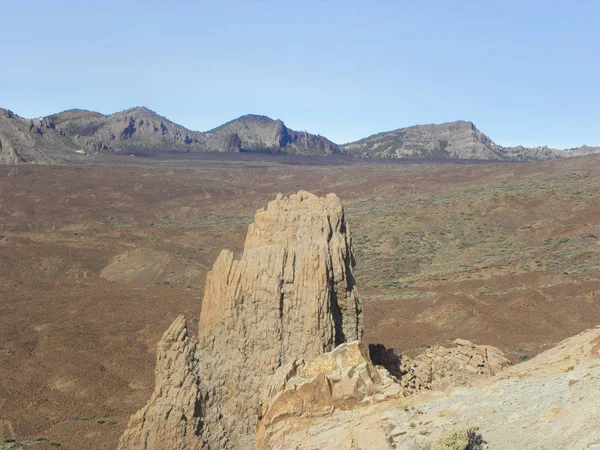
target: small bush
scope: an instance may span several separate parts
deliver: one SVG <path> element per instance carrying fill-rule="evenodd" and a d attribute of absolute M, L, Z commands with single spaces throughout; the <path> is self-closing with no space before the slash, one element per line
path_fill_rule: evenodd
<path fill-rule="evenodd" d="M 58 442 L 53 440 L 54 441 L 50 441 L 49 445 L 50 444 L 51 446 L 58 447 L 62 445 Z"/>
<path fill-rule="evenodd" d="M 470 427 L 460 428 L 456 428 L 443 432 L 438 438 L 431 448 L 431 450 L 479 450 L 483 449 L 486 442 L 478 431 L 479 427 L 471 426 Z"/>

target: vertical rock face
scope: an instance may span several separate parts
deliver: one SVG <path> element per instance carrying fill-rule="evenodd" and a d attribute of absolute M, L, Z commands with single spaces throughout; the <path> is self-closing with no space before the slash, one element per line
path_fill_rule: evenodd
<path fill-rule="evenodd" d="M 343 342 L 359 339 L 362 335 L 362 313 L 352 274 L 353 259 L 349 234 L 340 200 L 333 193 L 322 199 L 302 191 L 287 198 L 280 195 L 264 209 L 257 212 L 255 222 L 249 226 L 243 254 L 237 262 L 229 251 L 222 251 L 208 276 L 199 327 L 199 343 L 202 353 L 200 368 L 204 417 L 203 436 L 211 448 L 250 448 L 253 444 L 253 436 L 256 425 L 256 412 L 261 390 L 268 376 L 288 360 L 299 358 L 311 359 L 332 349 Z"/>
<path fill-rule="evenodd" d="M 362 312 L 352 272 L 354 262 L 349 233 L 340 199 L 332 194 L 322 199 L 301 190 L 288 198 L 279 195 L 266 208 L 257 212 L 254 223 L 249 226 L 243 253 L 238 261 L 228 250 L 222 251 L 208 275 L 199 323 L 198 341 L 188 337 L 184 317 L 179 317 L 164 335 L 158 348 L 155 391 L 149 403 L 133 416 L 120 444 L 120 449 L 253 449 L 261 392 L 268 379 L 284 364 L 301 359 L 311 360 L 345 342 L 360 339 L 363 331 Z"/>
<path fill-rule="evenodd" d="M 152 449 L 177 450 L 198 450 L 202 448 L 202 440 L 198 437 L 200 416 L 198 365 L 196 350 L 197 339 L 188 335 L 184 316 L 179 316 L 164 334 L 158 345 L 157 356 L 155 390 L 146 406 L 133 415 L 126 431 L 121 438 L 118 449 L 123 450 Z"/>

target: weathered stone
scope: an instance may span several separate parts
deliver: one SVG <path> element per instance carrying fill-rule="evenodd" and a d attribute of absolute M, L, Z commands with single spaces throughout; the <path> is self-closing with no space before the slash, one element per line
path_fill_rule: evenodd
<path fill-rule="evenodd" d="M 212 449 L 253 448 L 257 419 L 256 413 L 264 383 L 280 367 L 300 359 L 311 360 L 347 341 L 360 339 L 363 333 L 362 312 L 352 273 L 353 261 L 350 236 L 340 201 L 333 193 L 322 199 L 301 190 L 288 198 L 280 195 L 263 210 L 257 212 L 255 222 L 249 226 L 244 251 L 239 261 L 227 250 L 222 251 L 208 275 L 199 323 L 198 344 L 186 336 L 173 356 L 177 370 L 175 375 L 186 382 L 179 387 L 173 387 L 166 380 L 173 376 L 161 363 L 161 347 L 157 368 L 157 388 L 149 404 L 132 418 L 129 429 L 122 438 L 122 448 L 163 449 L 157 438 L 168 437 L 172 449 L 205 447 Z M 321 398 L 325 405 L 332 400 L 326 385 L 317 384 L 304 388 L 312 399 Z M 355 381 L 362 386 L 379 372 L 367 366 L 357 368 Z M 335 402 L 341 403 L 354 386 L 341 384 Z M 184 319 L 179 318 L 165 335 L 170 340 Z M 168 410 L 178 411 L 187 417 L 185 421 L 164 414 Z M 349 375 L 340 373 L 340 381 Z"/>
<path fill-rule="evenodd" d="M 203 448 L 202 441 L 199 437 L 200 425 L 200 416 L 198 362 L 196 353 L 197 339 L 188 335 L 184 316 L 179 316 L 164 334 L 158 345 L 155 375 L 155 389 L 149 402 L 130 419 L 127 429 L 121 438 L 118 449 L 123 450 L 153 449 L 176 450 L 198 450 Z"/>
<path fill-rule="evenodd" d="M 292 389 L 298 375 L 286 374 L 287 378 L 278 378 L 276 392 L 284 391 L 273 401 L 270 412 L 278 408 L 278 416 L 266 414 L 262 420 L 273 419 L 257 436 L 257 443 L 265 445 L 258 448 L 307 450 L 360 449 L 404 449 L 431 448 L 441 435 L 449 430 L 479 427 L 479 431 L 491 449 L 527 449 L 597 448 L 600 438 L 600 416 L 596 413 L 600 408 L 600 326 L 567 340 L 526 362 L 505 368 L 496 377 L 478 382 L 474 378 L 472 386 L 440 392 L 421 393 L 407 398 L 392 396 L 380 401 L 366 402 L 359 407 L 351 409 L 335 408 L 327 411 L 324 407 L 313 412 L 299 408 L 286 410 L 283 406 L 292 404 L 291 399 L 300 397 L 300 389 Z M 321 379 L 315 378 L 308 383 L 322 383 Z M 282 389 L 284 380 L 288 387 Z"/>
<path fill-rule="evenodd" d="M 454 349 L 438 346 L 430 349 L 413 359 L 401 358 L 400 367 L 400 380 L 404 388 L 413 393 L 425 389 L 443 389 L 453 386 L 466 386 L 481 378 L 490 377 L 511 363 L 503 355 L 501 350 L 491 346 L 473 344 L 468 340 L 457 339 L 453 342 L 457 345 Z"/>
<path fill-rule="evenodd" d="M 298 420 L 307 420 L 332 414 L 335 410 L 350 410 L 363 407 L 368 404 L 381 401 L 387 398 L 400 395 L 401 387 L 383 367 L 375 367 L 370 360 L 366 347 L 359 340 L 338 346 L 335 350 L 306 363 L 297 360 L 279 368 L 264 388 L 259 408 L 259 422 L 256 435 L 256 449 L 265 449 L 286 448 L 284 436 L 296 426 Z"/>
<path fill-rule="evenodd" d="M 225 250 L 221 253 L 208 276 L 199 325 L 199 340 L 202 353 L 201 376 L 205 430 L 203 435 L 212 448 L 225 437 L 226 447 L 251 448 L 256 424 L 256 409 L 263 384 L 281 365 L 298 358 L 311 359 L 349 340 L 361 339 L 362 333 L 362 313 L 352 274 L 353 259 L 349 234 L 340 200 L 333 193 L 322 199 L 301 190 L 288 198 L 280 195 L 264 209 L 257 212 L 255 222 L 249 226 L 243 254 L 239 260 L 234 260 L 232 253 Z"/>

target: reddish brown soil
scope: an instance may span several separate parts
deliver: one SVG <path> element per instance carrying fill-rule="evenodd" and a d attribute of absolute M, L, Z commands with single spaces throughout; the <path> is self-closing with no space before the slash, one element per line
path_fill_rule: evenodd
<path fill-rule="evenodd" d="M 189 319 L 199 316 L 204 278 L 222 247 L 240 252 L 252 214 L 280 192 L 289 194 L 302 188 L 321 195 L 334 191 L 342 198 L 355 241 L 357 283 L 364 300 L 366 340 L 413 354 L 421 347 L 460 337 L 500 347 L 515 359 L 536 353 L 559 340 L 600 322 L 598 261 L 600 158 L 594 156 L 547 163 L 472 165 L 439 164 L 397 165 L 368 164 L 334 165 L 283 165 L 268 161 L 142 161 L 138 158 L 107 158 L 102 165 L 84 167 L 0 166 L 0 418 L 11 422 L 18 441 L 52 438 L 68 449 L 114 449 L 130 415 L 147 401 L 153 387 L 154 352 L 158 339 L 177 314 L 184 313 Z"/>

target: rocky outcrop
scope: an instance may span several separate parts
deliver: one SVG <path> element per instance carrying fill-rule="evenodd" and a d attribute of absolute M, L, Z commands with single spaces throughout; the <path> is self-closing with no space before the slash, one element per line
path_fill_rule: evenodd
<path fill-rule="evenodd" d="M 302 191 L 287 198 L 280 195 L 264 209 L 257 212 L 254 223 L 249 226 L 243 254 L 239 260 L 234 260 L 232 253 L 226 250 L 221 253 L 208 276 L 199 324 L 199 344 L 202 352 L 201 369 L 205 437 L 212 448 L 250 448 L 256 424 L 256 409 L 264 381 L 283 364 L 297 358 L 311 359 L 347 341 L 360 339 L 362 335 L 362 312 L 352 273 L 353 258 L 349 233 L 340 199 L 332 194 L 322 199 Z"/>
<path fill-rule="evenodd" d="M 276 417 L 275 412 L 281 411 L 280 420 L 267 421 L 263 430 L 259 425 L 257 443 L 265 442 L 270 449 L 367 449 L 371 450 L 431 448 L 449 430 L 478 430 L 490 449 L 519 449 L 528 450 L 574 448 L 597 448 L 600 442 L 600 416 L 596 413 L 600 408 L 600 326 L 566 340 L 529 361 L 500 370 L 495 376 L 475 382 L 472 386 L 440 391 L 425 391 L 409 397 L 392 396 L 381 401 L 368 401 L 354 409 L 333 408 L 320 410 L 321 414 L 302 414 L 302 406 L 277 410 L 275 405 L 290 404 L 283 395 L 294 393 L 293 388 L 283 389 L 283 394 L 272 403 L 273 412 L 270 417 Z M 273 379 L 272 385 L 292 385 L 296 375 Z M 291 398 L 301 398 L 300 388 Z"/>
<path fill-rule="evenodd" d="M 259 449 L 311 448 L 365 448 L 394 448 L 391 444 L 397 438 L 409 432 L 400 427 L 412 428 L 408 420 L 405 425 L 383 420 L 377 410 L 390 402 L 398 402 L 403 398 L 422 392 L 440 390 L 458 386 L 470 386 L 489 378 L 510 364 L 496 347 L 475 345 L 468 341 L 457 339 L 453 348 L 435 347 L 413 359 L 395 357 L 382 346 L 371 346 L 370 353 L 394 371 L 393 375 L 381 365 L 374 365 L 363 343 L 353 342 L 341 345 L 333 351 L 308 362 L 293 361 L 280 368 L 264 387 L 259 409 L 259 424 L 257 428 L 256 443 Z M 376 423 L 375 432 L 369 428 Z"/>
<path fill-rule="evenodd" d="M 197 338 L 189 336 L 184 316 L 179 316 L 164 334 L 158 345 L 155 375 L 155 389 L 149 402 L 130 419 L 127 430 L 122 436 L 118 448 L 122 450 L 153 449 L 176 450 L 198 450 L 202 448 L 202 441 L 199 437 L 201 415 L 198 370 L 198 361 L 196 352 Z"/>
<path fill-rule="evenodd" d="M 25 162 L 21 156 L 16 152 L 6 137 L 0 134 L 0 163 L 3 164 L 17 165 Z"/>
<path fill-rule="evenodd" d="M 452 386 L 467 386 L 483 378 L 491 377 L 510 364 L 509 360 L 505 358 L 503 352 L 495 347 L 486 345 L 476 345 L 467 340 L 457 339 L 454 342 L 457 347 L 449 348 L 438 346 L 429 349 L 413 359 L 405 358 L 401 359 L 401 382 L 406 391 L 414 393 L 423 390 L 442 390 Z"/>
<path fill-rule="evenodd" d="M 388 371 L 381 366 L 375 367 L 368 356 L 368 350 L 358 340 L 339 346 L 331 352 L 316 358 L 311 361 L 295 360 L 278 369 L 264 388 L 259 408 L 259 422 L 256 435 L 256 449 L 283 449 L 288 448 L 285 443 L 285 437 L 299 421 L 303 421 L 329 414 L 335 410 L 351 410 L 396 396 L 401 392 L 401 387 Z"/>
<path fill-rule="evenodd" d="M 225 136 L 223 142 L 223 151 L 228 152 L 233 152 L 237 153 L 241 151 L 242 142 L 240 138 L 237 133 L 232 133 L 232 134 Z"/>
<path fill-rule="evenodd" d="M 301 190 L 288 198 L 280 195 L 264 209 L 257 211 L 254 223 L 249 226 L 243 253 L 237 261 L 228 250 L 222 251 L 208 276 L 200 318 L 197 349 L 194 354 L 195 341 L 188 338 L 181 317 L 169 329 L 159 347 L 156 391 L 148 405 L 134 416 L 122 440 L 121 448 L 158 449 L 156 436 L 170 436 L 169 442 L 173 449 L 188 448 L 190 436 L 196 435 L 194 444 L 212 449 L 253 448 L 257 418 L 257 411 L 264 383 L 281 366 L 300 359 L 311 360 L 345 342 L 361 339 L 363 333 L 362 312 L 352 273 L 354 262 L 349 231 L 340 199 L 332 194 L 322 199 Z M 175 361 L 164 366 L 161 361 Z M 170 345 L 176 335 L 175 345 Z"/>

